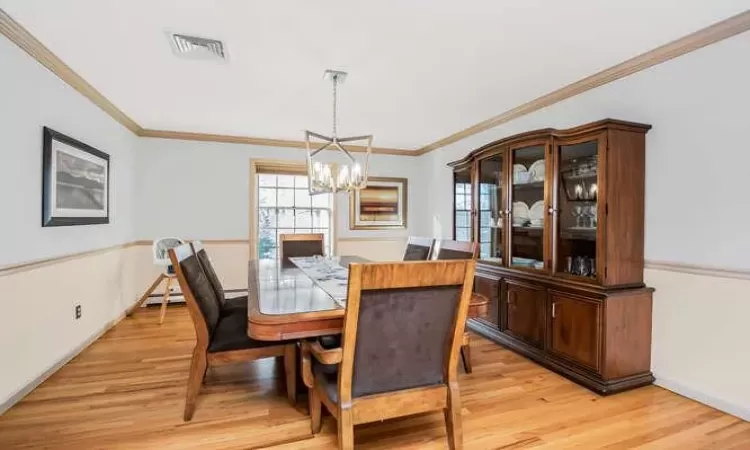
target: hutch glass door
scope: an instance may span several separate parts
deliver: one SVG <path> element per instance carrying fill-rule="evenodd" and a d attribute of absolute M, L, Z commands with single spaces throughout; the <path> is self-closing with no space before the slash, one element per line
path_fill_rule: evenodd
<path fill-rule="evenodd" d="M 599 141 L 595 139 L 583 142 L 567 144 L 557 144 L 558 169 L 557 216 L 555 255 L 556 260 L 555 271 L 570 275 L 592 279 L 597 277 L 597 264 L 598 190 L 598 172 Z"/>
<path fill-rule="evenodd" d="M 547 210 L 545 202 L 545 164 L 546 144 L 540 144 L 526 147 L 511 149 L 512 164 L 511 181 L 511 217 L 512 232 L 509 236 L 510 242 L 510 266 L 541 270 L 545 268 L 545 219 L 547 215 Z"/>
<path fill-rule="evenodd" d="M 503 168 L 503 155 L 499 154 L 479 161 L 479 227 L 480 259 L 500 264 L 503 262 L 504 247 L 503 231 L 504 227 L 503 216 L 505 209 L 504 204 L 502 176 Z"/>
<path fill-rule="evenodd" d="M 471 171 L 469 168 L 454 172 L 454 240 L 472 242 L 472 231 L 473 227 L 472 212 L 472 194 Z"/>

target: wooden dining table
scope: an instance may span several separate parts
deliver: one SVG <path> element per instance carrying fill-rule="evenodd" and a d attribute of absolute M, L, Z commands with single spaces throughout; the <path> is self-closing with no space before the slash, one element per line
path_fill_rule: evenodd
<path fill-rule="evenodd" d="M 318 285 L 304 272 L 292 263 L 279 260 L 250 260 L 249 264 L 248 319 L 248 336 L 257 340 L 276 341 L 308 338 L 342 333 L 345 308 Z M 472 297 L 468 317 L 482 317 L 488 313 L 488 299 L 475 293 Z M 343 267 L 347 267 L 351 263 L 367 263 L 372 261 L 356 256 L 342 256 L 334 260 Z"/>

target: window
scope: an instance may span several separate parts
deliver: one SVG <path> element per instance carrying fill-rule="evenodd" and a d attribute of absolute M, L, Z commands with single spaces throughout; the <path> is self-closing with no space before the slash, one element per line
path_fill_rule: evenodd
<path fill-rule="evenodd" d="M 263 259 L 274 259 L 278 257 L 279 235 L 287 234 L 323 233 L 326 252 L 331 255 L 332 221 L 332 211 L 333 199 L 331 194 L 319 194 L 312 197 L 308 191 L 308 176 L 289 174 L 275 174 L 259 173 L 257 177 L 258 233 L 258 258 Z"/>

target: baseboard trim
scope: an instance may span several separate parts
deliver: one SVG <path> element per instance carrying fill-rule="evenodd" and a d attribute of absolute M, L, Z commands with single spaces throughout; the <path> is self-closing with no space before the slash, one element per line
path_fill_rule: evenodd
<path fill-rule="evenodd" d="M 124 311 L 114 319 L 108 322 L 101 328 L 87 339 L 33 380 L 24 387 L 12 395 L 4 402 L 0 406 L 0 417 L 12 407 L 30 393 L 60 369 L 92 344 L 127 316 Z"/>
<path fill-rule="evenodd" d="M 658 373 L 654 373 L 656 379 L 653 383 L 663 388 L 711 407 L 721 411 L 735 416 L 746 421 L 750 421 L 750 408 L 742 405 L 726 401 L 701 392 L 682 383 L 672 379 L 661 377 Z"/>

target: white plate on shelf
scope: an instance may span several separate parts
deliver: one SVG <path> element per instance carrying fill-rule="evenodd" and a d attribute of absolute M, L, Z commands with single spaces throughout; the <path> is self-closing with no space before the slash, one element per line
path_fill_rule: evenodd
<path fill-rule="evenodd" d="M 528 172 L 529 182 L 536 182 L 543 181 L 545 177 L 545 159 L 541 159 L 536 161 L 529 167 Z"/>
<path fill-rule="evenodd" d="M 512 220 L 514 224 L 525 223 L 529 218 L 529 207 L 525 202 L 519 201 L 512 204 Z"/>
<path fill-rule="evenodd" d="M 529 177 L 529 173 L 526 167 L 522 164 L 513 164 L 513 184 L 523 184 L 528 183 Z"/>
<path fill-rule="evenodd" d="M 532 221 L 532 225 L 535 221 L 543 221 L 544 217 L 544 202 L 545 201 L 541 200 L 534 203 L 529 209 L 528 218 Z"/>

